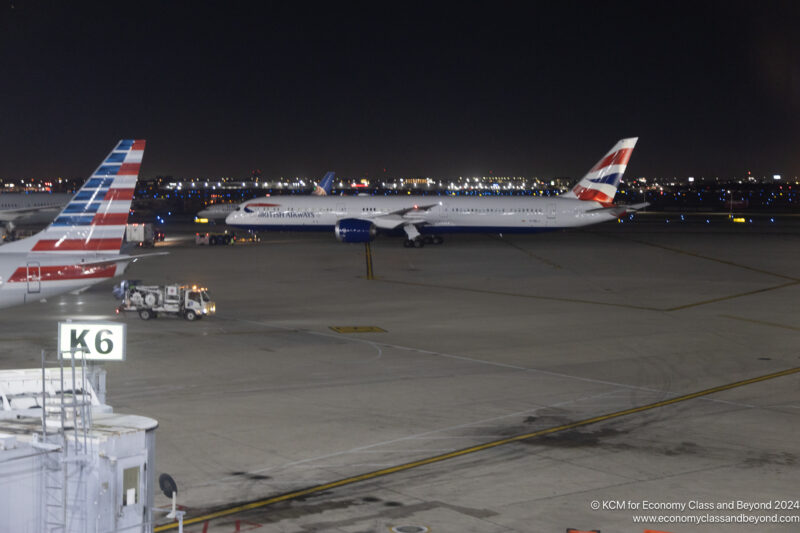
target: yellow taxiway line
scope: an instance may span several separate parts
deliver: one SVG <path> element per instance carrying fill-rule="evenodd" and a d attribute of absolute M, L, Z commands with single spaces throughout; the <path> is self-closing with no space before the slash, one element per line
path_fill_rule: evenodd
<path fill-rule="evenodd" d="M 748 385 L 798 373 L 800 373 L 800 366 L 781 371 L 715 387 L 657 402 L 593 417 L 582 420 L 490 442 L 383 469 L 322 484 L 260 500 L 234 506 L 203 515 L 184 520 L 184 525 L 195 524 L 263 507 L 344 486 L 400 472 L 520 441 L 565 431 L 622 417 L 694 399 Z M 178 528 L 177 522 L 154 527 L 154 533 Z"/>

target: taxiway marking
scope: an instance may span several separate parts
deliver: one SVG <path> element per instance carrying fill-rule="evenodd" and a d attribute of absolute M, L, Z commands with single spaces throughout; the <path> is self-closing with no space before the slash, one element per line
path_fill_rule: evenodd
<path fill-rule="evenodd" d="M 322 484 L 260 500 L 249 502 L 185 520 L 183 524 L 188 525 L 211 520 L 259 508 L 352 484 L 393 474 L 513 443 L 578 428 L 667 406 L 740 387 L 798 373 L 800 373 L 800 366 L 781 371 L 710 388 L 661 401 L 593 417 L 586 419 L 490 442 L 375 471 Z M 178 528 L 177 522 L 154 527 L 154 533 Z"/>
<path fill-rule="evenodd" d="M 731 315 L 722 314 L 721 317 L 750 323 L 760 325 L 785 329 L 796 331 L 800 331 L 800 327 L 764 321 Z"/>
<path fill-rule="evenodd" d="M 542 300 L 605 306 L 617 307 L 640 310 L 654 311 L 661 312 L 667 310 L 660 308 L 630 304 L 605 302 L 601 301 L 549 296 L 533 295 L 467 287 L 463 287 L 424 283 L 389 279 L 376 277 L 375 280 L 389 283 L 427 288 L 443 289 L 470 292 L 500 296 L 508 296 Z"/>
<path fill-rule="evenodd" d="M 533 295 L 467 287 L 462 287 L 415 282 L 378 278 L 372 278 L 379 281 L 390 283 L 428 288 L 441 289 L 471 292 L 501 296 L 505 296 L 583 304 L 607 306 L 658 312 L 673 312 L 724 301 L 782 289 L 800 284 L 800 279 L 778 285 L 754 290 L 676 306 L 660 308 L 648 306 L 569 298 L 550 296 Z"/>
<path fill-rule="evenodd" d="M 668 246 L 631 238 L 631 242 L 633 242 L 661 249 L 672 252 L 718 263 L 746 270 L 753 272 L 772 276 L 796 282 L 800 282 L 798 278 L 753 267 L 737 263 L 733 261 L 717 258 Z"/>
<path fill-rule="evenodd" d="M 711 299 L 687 304 L 664 309 L 665 312 L 671 312 L 719 302 L 762 293 L 781 289 L 800 284 L 800 281 L 793 281 L 775 286 L 763 288 L 745 292 Z"/>

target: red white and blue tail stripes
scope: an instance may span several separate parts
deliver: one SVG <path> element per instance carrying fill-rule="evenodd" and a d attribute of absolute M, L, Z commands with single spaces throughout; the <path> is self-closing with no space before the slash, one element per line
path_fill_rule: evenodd
<path fill-rule="evenodd" d="M 119 253 L 125 233 L 125 229 L 145 146 L 145 140 L 121 140 L 47 229 L 24 241 L 31 241 L 28 251 L 39 252 L 88 252 Z"/>
<path fill-rule="evenodd" d="M 628 138 L 618 141 L 614 147 L 575 185 L 571 191 L 561 196 L 565 197 L 597 202 L 607 207 L 613 204 L 613 200 L 619 184 L 638 138 Z"/>
<path fill-rule="evenodd" d="M 0 247 L 0 308 L 41 300 L 67 292 L 82 289 L 122 273 L 133 257 L 119 254 L 145 146 L 145 140 L 121 140 L 52 223 L 44 230 L 33 236 L 8 243 Z"/>

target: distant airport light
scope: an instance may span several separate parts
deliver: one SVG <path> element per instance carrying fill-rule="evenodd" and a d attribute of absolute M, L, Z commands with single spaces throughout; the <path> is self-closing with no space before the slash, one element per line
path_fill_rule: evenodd
<path fill-rule="evenodd" d="M 776 180 L 781 180 L 781 175 L 777 174 L 775 174 L 774 176 L 773 174 L 773 179 Z"/>
<path fill-rule="evenodd" d="M 695 181 L 694 177 L 688 177 L 688 182 L 692 183 L 693 182 Z"/>

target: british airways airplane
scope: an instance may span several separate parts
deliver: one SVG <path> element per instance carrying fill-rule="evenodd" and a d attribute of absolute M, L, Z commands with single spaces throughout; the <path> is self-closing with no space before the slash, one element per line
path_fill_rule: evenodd
<path fill-rule="evenodd" d="M 18 305 L 85 288 L 120 274 L 135 257 L 120 254 L 125 229 L 145 146 L 145 140 L 121 140 L 48 227 L 33 236 L 0 246 L 0 308 Z"/>
<path fill-rule="evenodd" d="M 232 203 L 216 203 L 208 206 L 196 214 L 196 219 L 219 220 L 224 220 L 229 214 L 235 210 L 238 204 Z M 315 187 L 311 194 L 315 196 L 325 196 L 330 194 L 335 174 L 333 171 L 328 171 L 324 176 L 320 182 Z"/>
<path fill-rule="evenodd" d="M 66 193 L 33 192 L 29 193 L 0 193 L 0 222 L 10 229 L 19 224 L 46 224 L 52 221 L 57 213 L 69 202 L 73 195 Z"/>
<path fill-rule="evenodd" d="M 378 232 L 405 232 L 405 247 L 421 247 L 427 243 L 441 244 L 443 233 L 529 233 L 588 225 L 612 220 L 646 205 L 617 206 L 612 202 L 638 137 L 621 139 L 568 193 L 553 197 L 527 197 L 403 196 L 355 196 L 351 197 L 331 196 L 275 196 L 250 200 L 239 205 L 225 220 L 232 227 L 258 231 L 332 231 L 341 242 L 355 243 L 372 241 Z"/>

